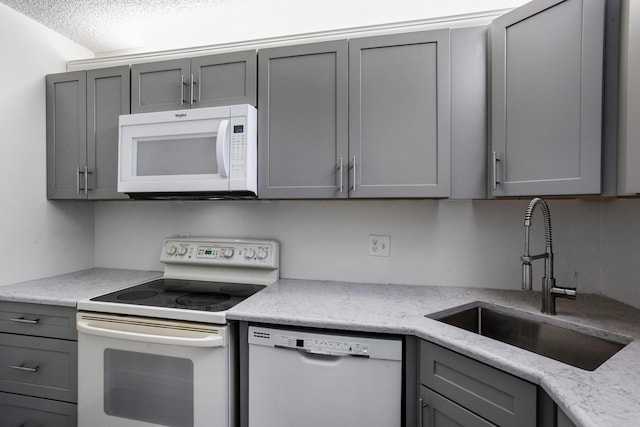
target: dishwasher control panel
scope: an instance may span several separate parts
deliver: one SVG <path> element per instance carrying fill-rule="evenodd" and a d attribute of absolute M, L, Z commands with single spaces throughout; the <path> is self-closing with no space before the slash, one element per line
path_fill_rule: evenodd
<path fill-rule="evenodd" d="M 250 326 L 249 331 L 249 344 L 285 349 L 296 350 L 316 354 L 338 356 L 373 357 L 377 357 L 395 360 L 401 360 L 401 341 L 344 335 L 325 334 L 269 328 Z"/>

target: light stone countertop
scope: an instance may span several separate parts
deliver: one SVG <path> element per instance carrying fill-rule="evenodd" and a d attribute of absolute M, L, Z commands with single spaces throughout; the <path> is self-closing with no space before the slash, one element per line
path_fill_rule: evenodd
<path fill-rule="evenodd" d="M 541 386 L 577 426 L 591 427 L 640 425 L 640 320 L 640 310 L 601 296 L 579 294 L 576 301 L 557 299 L 557 316 L 540 314 L 541 298 L 540 292 L 445 287 L 380 285 L 283 279 L 230 309 L 227 317 L 231 319 L 276 324 L 407 335 L 414 335 L 486 363 Z M 593 372 L 587 371 L 424 317 L 429 315 L 480 301 L 489 305 L 498 305 L 507 311 L 516 311 L 522 315 L 604 337 L 634 340 Z"/>
<path fill-rule="evenodd" d="M 154 278 L 162 276 L 162 272 L 97 268 L 56 276 L 13 284 L 0 286 L 0 300 L 4 301 L 34 303 L 75 307 L 78 300 L 90 298 L 132 286 Z"/>
<path fill-rule="evenodd" d="M 601 296 L 579 294 L 576 301 L 557 299 L 557 317 L 540 314 L 541 297 L 539 292 L 534 292 L 444 287 L 366 284 L 282 279 L 230 309 L 227 315 L 228 319 L 287 325 L 417 336 L 448 348 L 542 386 L 577 426 L 591 427 L 640 425 L 640 310 Z M 593 372 L 583 370 L 433 320 L 424 316 L 476 303 L 501 306 L 503 311 L 517 311 L 521 315 L 601 336 L 635 340 Z M 132 286 L 161 276 L 163 272 L 95 268 L 53 277 L 19 283 L 0 287 L 0 300 L 76 307 L 78 301 Z"/>

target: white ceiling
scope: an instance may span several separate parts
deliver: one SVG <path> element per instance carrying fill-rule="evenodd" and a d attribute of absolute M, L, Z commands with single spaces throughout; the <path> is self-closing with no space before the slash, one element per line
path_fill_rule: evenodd
<path fill-rule="evenodd" d="M 391 2 L 379 0 L 107 0 L 0 0 L 1 2 L 91 50 L 98 56 L 126 53 L 144 52 L 227 43 L 350 28 L 427 19 L 493 10 L 507 9 L 523 4 L 526 0 L 395 0 Z"/>

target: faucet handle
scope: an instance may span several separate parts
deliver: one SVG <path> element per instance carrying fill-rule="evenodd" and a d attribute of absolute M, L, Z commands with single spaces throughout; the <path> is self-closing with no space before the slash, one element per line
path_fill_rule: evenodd
<path fill-rule="evenodd" d="M 557 297 L 566 298 L 570 299 L 575 300 L 577 295 L 577 288 L 555 286 L 550 289 L 551 294 Z"/>

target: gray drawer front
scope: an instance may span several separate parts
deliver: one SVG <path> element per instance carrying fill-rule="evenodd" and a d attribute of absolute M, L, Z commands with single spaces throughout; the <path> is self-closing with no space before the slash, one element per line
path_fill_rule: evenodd
<path fill-rule="evenodd" d="M 77 407 L 73 404 L 43 399 L 0 392 L 0 422 L 2 426 L 22 426 L 29 427 L 33 426 L 44 427 L 75 427 L 77 424 Z"/>
<path fill-rule="evenodd" d="M 421 345 L 421 382 L 428 387 L 495 424 L 504 426 L 509 425 L 516 425 L 520 427 L 535 427 L 536 423 L 537 393 L 536 386 L 511 375 L 459 354 L 422 340 Z"/>
<path fill-rule="evenodd" d="M 16 393 L 70 402 L 77 402 L 77 343 L 73 341 L 23 336 L 8 334 L 0 334 L 0 391 Z"/>
<path fill-rule="evenodd" d="M 24 303 L 4 302 L 0 302 L 0 332 L 28 335 L 77 340 L 77 332 L 75 326 L 75 307 L 67 307 Z"/>
<path fill-rule="evenodd" d="M 422 427 L 496 427 L 491 423 L 435 392 L 423 386 L 421 388 L 421 394 L 423 401 Z"/>

